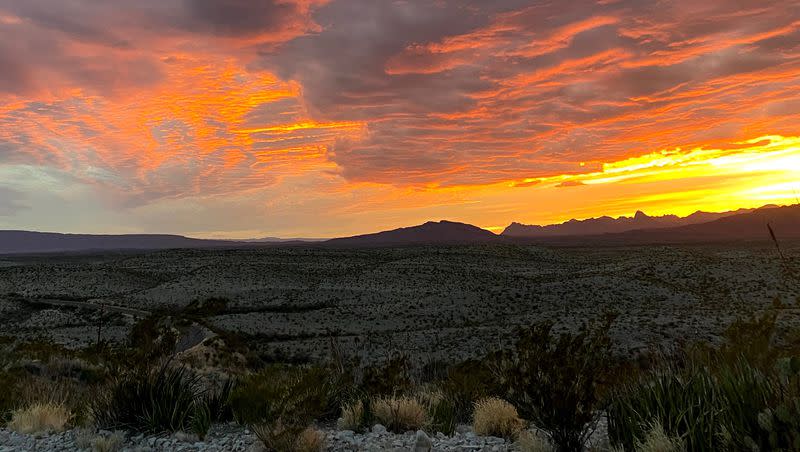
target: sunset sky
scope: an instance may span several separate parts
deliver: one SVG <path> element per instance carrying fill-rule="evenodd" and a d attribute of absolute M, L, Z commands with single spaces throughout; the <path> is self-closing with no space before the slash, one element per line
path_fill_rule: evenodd
<path fill-rule="evenodd" d="M 369 232 L 442 219 L 466 222 L 498 231 L 513 221 L 540 224 L 603 215 L 686 213 L 799 202 L 800 192 L 800 3 L 796 0 L 527 0 L 0 0 L 0 228 L 93 233 L 177 233 L 201 237 L 327 237 Z"/>

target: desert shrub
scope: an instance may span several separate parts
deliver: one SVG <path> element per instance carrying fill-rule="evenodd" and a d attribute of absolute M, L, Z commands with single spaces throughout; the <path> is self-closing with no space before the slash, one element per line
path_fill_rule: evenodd
<path fill-rule="evenodd" d="M 438 384 L 444 395 L 452 403 L 457 423 L 470 423 L 475 402 L 490 395 L 495 395 L 501 391 L 490 383 L 496 380 L 489 367 L 487 361 L 470 360 L 452 367 L 448 369 L 447 377 Z"/>
<path fill-rule="evenodd" d="M 140 320 L 133 326 L 129 335 L 129 350 L 135 351 L 131 358 L 143 362 L 153 361 L 165 356 L 171 355 L 174 351 L 178 338 L 177 334 L 171 326 L 170 321 L 171 319 L 163 313 L 155 312 L 149 316 Z"/>
<path fill-rule="evenodd" d="M 749 317 L 735 319 L 725 330 L 722 335 L 723 342 L 717 347 L 713 347 L 706 344 L 696 344 L 687 350 L 687 358 L 693 362 L 714 367 L 744 361 L 749 365 L 763 371 L 772 369 L 777 360 L 786 352 L 775 346 L 776 318 L 776 312 L 768 312 L 761 315 L 753 315 Z"/>
<path fill-rule="evenodd" d="M 408 393 L 414 388 L 414 384 L 411 374 L 411 365 L 407 356 L 396 354 L 386 360 L 384 364 L 380 366 L 369 366 L 364 369 L 361 384 L 361 390 L 366 393 L 376 396 L 391 396 Z"/>
<path fill-rule="evenodd" d="M 380 397 L 375 399 L 372 404 L 372 410 L 376 419 L 378 420 L 389 430 L 396 433 L 403 433 L 410 430 L 417 430 L 423 428 L 427 422 L 427 414 L 425 408 L 421 402 L 413 397 L 404 396 L 400 397 Z"/>
<path fill-rule="evenodd" d="M 800 450 L 800 359 L 796 358 L 780 360 L 776 366 L 771 388 L 772 397 L 768 398 L 767 403 L 759 410 L 757 404 L 751 404 L 735 412 L 746 418 L 748 422 L 726 422 L 724 433 L 725 445 L 742 449 L 746 447 L 752 450 Z M 752 394 L 744 394 L 744 397 L 752 398 Z"/>
<path fill-rule="evenodd" d="M 323 433 L 311 427 L 306 426 L 295 419 L 287 420 L 282 418 L 278 418 L 271 421 L 264 422 L 257 424 L 252 427 L 256 436 L 263 445 L 268 451 L 285 452 L 318 452 L 323 449 L 325 442 L 325 437 Z"/>
<path fill-rule="evenodd" d="M 473 429 L 477 435 L 511 438 L 515 437 L 524 427 L 524 423 L 520 418 L 516 409 L 513 405 L 506 401 L 498 398 L 485 398 L 475 403 L 473 418 Z"/>
<path fill-rule="evenodd" d="M 49 432 L 59 432 L 64 431 L 65 427 L 72 417 L 72 414 L 64 404 L 52 403 L 36 403 L 14 411 L 11 420 L 8 424 L 8 428 L 19 433 L 29 434 Z"/>
<path fill-rule="evenodd" d="M 530 420 L 548 435 L 556 449 L 563 451 L 581 450 L 597 425 L 602 397 L 599 389 L 612 361 L 610 353 L 610 340 L 607 333 L 613 320 L 613 316 L 607 316 L 601 323 L 581 327 L 577 333 L 563 333 L 557 336 L 552 332 L 553 324 L 549 322 L 536 325 L 522 331 L 514 349 L 500 353 L 497 359 L 497 376 L 503 386 L 507 399 L 520 410 L 522 417 Z"/>
<path fill-rule="evenodd" d="M 325 369 L 317 368 L 298 368 L 282 366 L 271 366 L 258 373 L 241 378 L 231 394 L 230 403 L 234 417 L 239 423 L 247 425 L 274 421 L 279 418 L 298 417 L 307 421 L 314 419 L 328 419 L 337 417 L 340 409 L 338 403 L 342 398 L 338 393 L 339 389 L 333 381 L 329 380 Z"/>
<path fill-rule="evenodd" d="M 137 369 L 126 374 L 114 381 L 106 392 L 97 397 L 90 409 L 97 425 L 107 429 L 123 429 L 142 432 L 150 432 L 154 433 L 184 431 L 190 428 L 196 405 L 203 394 L 198 376 L 190 373 L 185 367 L 172 367 L 168 361 L 156 369 Z"/>
<path fill-rule="evenodd" d="M 197 318 L 202 317 L 210 317 L 224 313 L 230 303 L 229 299 L 222 297 L 212 297 L 202 300 L 196 299 L 189 303 L 183 310 L 183 314 L 189 317 Z"/>

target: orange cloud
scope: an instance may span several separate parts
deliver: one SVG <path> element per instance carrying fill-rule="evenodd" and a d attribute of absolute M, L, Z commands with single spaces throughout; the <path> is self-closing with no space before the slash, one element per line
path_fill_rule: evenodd
<path fill-rule="evenodd" d="M 510 221 L 541 222 L 602 214 L 624 214 L 640 209 L 681 212 L 788 200 L 798 166 L 796 147 L 800 100 L 800 18 L 791 0 L 736 5 L 723 1 L 579 1 L 567 9 L 559 1 L 522 6 L 513 0 L 452 2 L 344 0 L 279 0 L 244 2 L 237 0 L 145 0 L 137 2 L 74 0 L 0 1 L 0 191 L 13 194 L 14 227 L 38 223 L 36 203 L 25 194 L 59 197 L 50 176 L 87 206 L 100 197 L 110 213 L 157 216 L 191 203 L 184 224 L 203 223 L 193 231 L 252 230 L 250 226 L 191 219 L 194 211 L 208 209 L 207 217 L 233 218 L 227 199 L 245 213 L 258 212 L 278 232 L 311 218 L 316 228 L 286 234 L 337 235 L 449 216 L 491 227 Z"/>

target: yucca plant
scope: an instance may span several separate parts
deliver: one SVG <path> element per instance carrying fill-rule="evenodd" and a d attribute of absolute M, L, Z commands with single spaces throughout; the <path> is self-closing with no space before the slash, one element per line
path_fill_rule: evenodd
<path fill-rule="evenodd" d="M 196 404 L 203 394 L 198 376 L 183 367 L 173 367 L 170 362 L 166 362 L 157 369 L 137 369 L 116 380 L 105 394 L 101 395 L 92 405 L 92 413 L 99 426 L 109 430 L 122 429 L 134 431 L 158 433 L 186 430 L 190 427 Z"/>
<path fill-rule="evenodd" d="M 209 407 L 205 402 L 199 401 L 195 405 L 190 422 L 191 424 L 191 431 L 197 435 L 200 440 L 204 440 L 211 427 L 213 420 L 213 416 Z"/>
<path fill-rule="evenodd" d="M 685 371 L 673 368 L 667 368 L 653 373 L 636 382 L 625 385 L 614 393 L 608 408 L 609 434 L 612 443 L 619 445 L 630 451 L 634 450 L 634 445 L 645 439 L 648 426 L 658 423 L 669 436 L 685 438 L 688 448 L 694 451 L 707 451 L 720 450 L 715 447 L 721 413 L 714 381 L 707 369 L 701 368 Z"/>
<path fill-rule="evenodd" d="M 228 378 L 220 385 L 206 392 L 203 397 L 202 403 L 207 407 L 209 414 L 214 422 L 226 422 L 233 419 L 233 414 L 230 401 L 235 384 L 234 379 Z"/>

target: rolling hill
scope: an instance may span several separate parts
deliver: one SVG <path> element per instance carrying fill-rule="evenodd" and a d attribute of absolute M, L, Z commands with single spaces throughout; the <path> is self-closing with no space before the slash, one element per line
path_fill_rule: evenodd
<path fill-rule="evenodd" d="M 325 244 L 339 246 L 376 246 L 399 245 L 486 243 L 500 240 L 499 236 L 491 232 L 469 224 L 447 221 L 429 222 L 417 226 L 401 228 L 393 230 L 344 238 L 338 238 L 326 241 Z"/>
<path fill-rule="evenodd" d="M 236 243 L 225 241 L 195 239 L 177 235 L 140 234 L 120 235 L 62 234 L 58 233 L 5 230 L 0 232 L 0 254 L 31 253 L 66 252 L 97 250 L 147 250 L 183 248 L 235 247 Z"/>

